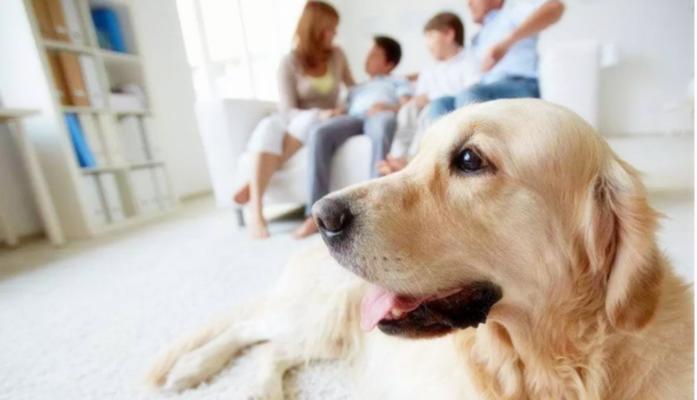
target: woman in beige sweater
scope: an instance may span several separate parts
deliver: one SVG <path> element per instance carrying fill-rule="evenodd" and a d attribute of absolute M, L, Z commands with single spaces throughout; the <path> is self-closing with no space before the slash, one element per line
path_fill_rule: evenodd
<path fill-rule="evenodd" d="M 333 45 L 339 20 L 338 12 L 329 4 L 319 1 L 307 1 L 296 29 L 294 49 L 283 59 L 279 68 L 278 80 L 280 101 L 279 112 L 262 120 L 256 128 L 249 143 L 249 150 L 254 153 L 249 183 L 235 193 L 234 201 L 239 204 L 250 202 L 251 219 L 249 225 L 251 236 L 258 238 L 265 238 L 269 236 L 267 225 L 262 212 L 262 203 L 263 195 L 272 175 L 293 155 L 302 147 L 311 129 L 317 124 L 342 112 L 337 105 L 341 83 L 348 87 L 353 86 L 354 82 L 343 51 Z"/>

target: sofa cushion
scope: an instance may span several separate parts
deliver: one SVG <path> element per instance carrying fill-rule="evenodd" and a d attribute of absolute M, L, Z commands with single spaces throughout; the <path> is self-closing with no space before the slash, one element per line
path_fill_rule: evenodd
<path fill-rule="evenodd" d="M 371 143 L 369 139 L 361 134 L 350 139 L 339 147 L 334 157 L 331 168 L 330 189 L 335 190 L 369 179 L 370 175 Z M 308 200 L 307 160 L 308 156 L 306 148 L 301 148 L 271 179 L 264 200 L 265 204 L 279 204 L 292 203 L 305 204 Z M 238 158 L 235 178 L 230 187 L 230 195 L 245 182 L 249 180 L 251 164 L 251 155 L 247 151 Z"/>

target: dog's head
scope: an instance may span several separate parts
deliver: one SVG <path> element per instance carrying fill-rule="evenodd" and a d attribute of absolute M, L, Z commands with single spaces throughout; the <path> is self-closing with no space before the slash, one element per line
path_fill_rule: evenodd
<path fill-rule="evenodd" d="M 605 312 L 610 322 L 621 329 L 641 328 L 651 317 L 657 301 L 661 270 L 653 267 L 656 255 L 654 241 L 655 215 L 647 204 L 642 186 L 632 169 L 618 159 L 588 124 L 568 110 L 542 101 L 528 99 L 487 102 L 463 108 L 439 120 L 427 131 L 421 150 L 404 171 L 328 195 L 313 206 L 313 214 L 332 255 L 344 266 L 374 285 L 362 302 L 362 324 L 368 329 L 377 325 L 386 333 L 412 337 L 435 336 L 484 322 L 491 307 L 502 299 L 532 308 L 555 300 L 547 297 L 564 285 L 573 290 L 574 280 L 583 274 L 600 277 Z"/>

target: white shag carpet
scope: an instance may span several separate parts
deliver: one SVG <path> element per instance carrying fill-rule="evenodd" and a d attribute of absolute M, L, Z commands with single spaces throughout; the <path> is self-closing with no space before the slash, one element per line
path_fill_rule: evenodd
<path fill-rule="evenodd" d="M 88 242 L 76 243 L 57 249 L 42 243 L 29 244 L 17 250 L 0 250 L 0 400 L 109 399 L 140 400 L 243 399 L 255 370 L 255 353 L 253 348 L 230 365 L 209 384 L 180 394 L 152 393 L 141 383 L 151 361 L 162 348 L 182 335 L 195 330 L 226 311 L 231 305 L 256 297 L 275 281 L 291 252 L 307 245 L 308 241 L 294 241 L 289 234 L 298 222 L 277 222 L 272 224 L 272 238 L 266 241 L 253 241 L 237 228 L 232 210 L 215 210 L 209 199 L 184 206 L 173 216 L 161 221 Z M 341 400 L 351 398 L 345 367 L 339 362 L 321 362 L 293 370 L 284 377 L 286 397 L 291 400 Z M 654 205 L 667 215 L 659 238 L 683 276 L 692 281 L 693 223 L 692 197 L 687 196 L 654 199 Z"/>
<path fill-rule="evenodd" d="M 151 392 L 142 382 L 150 363 L 162 348 L 186 333 L 194 331 L 225 312 L 234 304 L 257 297 L 275 281 L 291 252 L 318 238 L 298 242 L 289 236 L 296 222 L 277 222 L 272 224 L 273 237 L 267 241 L 253 241 L 237 228 L 232 210 L 215 210 L 207 201 L 193 206 L 186 206 L 172 218 L 89 242 L 77 243 L 58 249 L 42 244 L 31 244 L 16 250 L 0 250 L 0 400 L 110 399 L 229 400 L 244 399 L 256 370 L 254 347 L 245 352 L 211 382 L 180 394 Z M 340 362 L 320 362 L 291 370 L 284 378 L 287 399 L 339 400 L 348 398 L 348 385 Z"/>

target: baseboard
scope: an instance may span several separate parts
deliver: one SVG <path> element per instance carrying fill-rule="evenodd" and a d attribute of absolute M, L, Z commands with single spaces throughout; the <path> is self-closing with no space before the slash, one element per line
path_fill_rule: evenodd
<path fill-rule="evenodd" d="M 179 201 L 183 203 L 202 199 L 203 198 L 212 197 L 213 193 L 212 189 L 206 189 L 208 190 L 199 191 L 186 194 L 179 197 Z"/>

